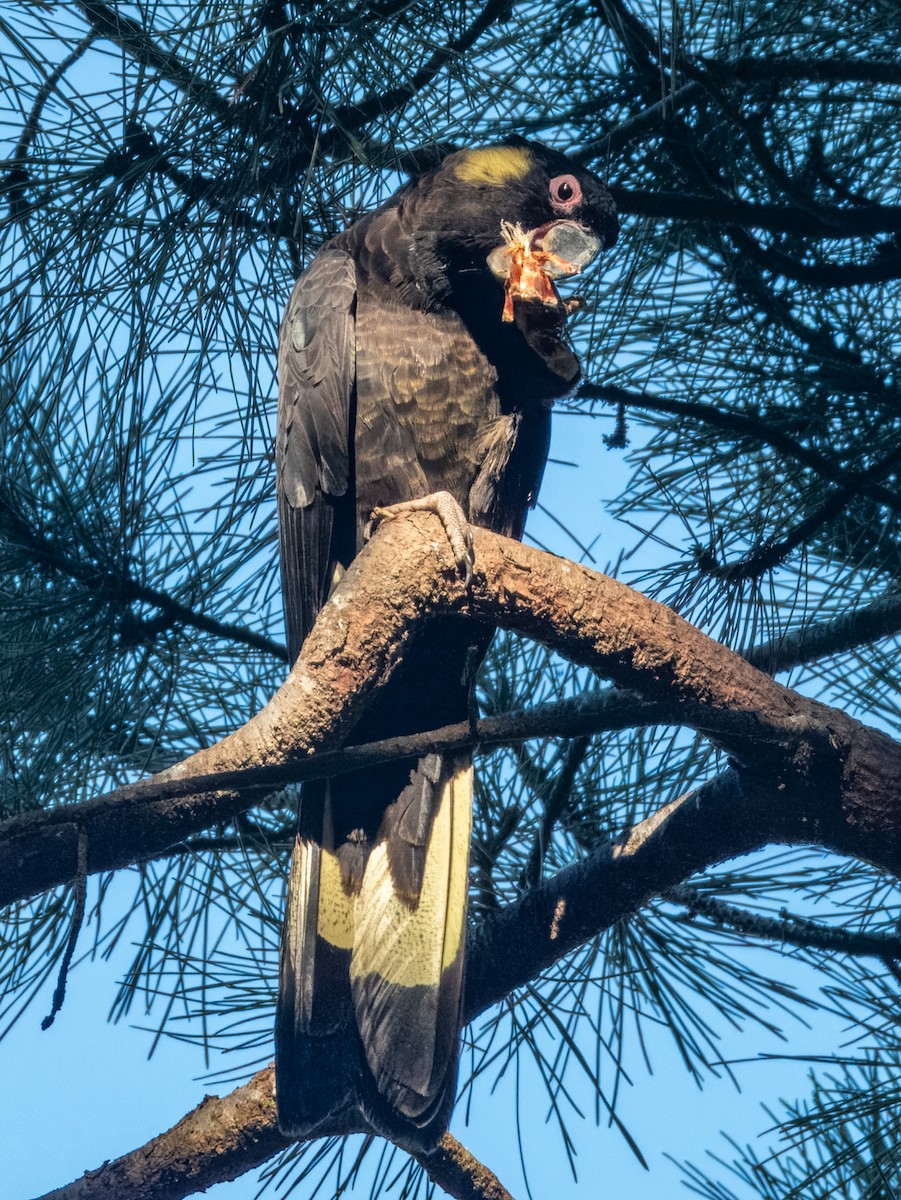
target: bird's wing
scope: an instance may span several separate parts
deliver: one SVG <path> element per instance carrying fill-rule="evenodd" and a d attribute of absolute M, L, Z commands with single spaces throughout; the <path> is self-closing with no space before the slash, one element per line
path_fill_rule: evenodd
<path fill-rule="evenodd" d="M 290 658 L 292 663 L 329 592 L 336 564 L 346 565 L 353 553 L 353 502 L 350 494 L 350 416 L 355 383 L 355 316 L 357 288 L 354 264 L 349 253 L 329 248 L 319 253 L 295 285 L 281 328 L 279 343 L 279 399 L 276 453 L 282 580 Z"/>
<path fill-rule="evenodd" d="M 357 287 L 354 259 L 342 250 L 322 250 L 294 287 L 280 331 L 278 364 L 279 402 L 276 455 L 282 583 L 290 657 L 293 662 L 331 588 L 337 564 L 347 565 L 354 552 L 354 526 L 350 427 L 356 375 L 355 322 Z M 298 836 L 292 861 L 283 934 L 276 1032 L 278 1118 L 282 1128 L 299 1137 L 352 1102 L 359 1070 L 356 1039 L 347 1032 L 354 1027 L 348 976 L 353 938 L 353 906 L 341 884 L 326 783 L 317 781 L 304 785 Z"/>

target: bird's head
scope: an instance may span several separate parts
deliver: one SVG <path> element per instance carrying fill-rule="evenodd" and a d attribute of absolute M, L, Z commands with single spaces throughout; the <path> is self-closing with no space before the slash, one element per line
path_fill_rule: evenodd
<path fill-rule="evenodd" d="M 552 280 L 579 272 L 616 241 L 619 225 L 610 191 L 594 174 L 561 153 L 539 143 L 517 138 L 502 144 L 453 152 L 417 188 L 417 206 L 427 209 L 428 219 L 419 226 L 428 231 L 429 245 L 420 248 L 437 259 L 449 279 L 484 270 L 505 283 L 506 295 L 504 315 L 509 321 L 515 299 L 560 304 Z"/>

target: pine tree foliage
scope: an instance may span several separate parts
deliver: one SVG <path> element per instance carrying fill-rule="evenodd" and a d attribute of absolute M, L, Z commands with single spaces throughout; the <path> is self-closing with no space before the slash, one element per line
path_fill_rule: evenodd
<path fill-rule="evenodd" d="M 78 802 L 176 761 L 238 726 L 262 707 L 285 675 L 271 451 L 276 327 L 293 279 L 321 242 L 448 148 L 522 133 L 574 152 L 612 184 L 625 232 L 573 325 L 585 383 L 563 408 L 593 442 L 594 465 L 571 494 L 609 502 L 618 524 L 590 548 L 557 492 L 539 536 L 561 554 L 591 556 L 741 653 L 766 645 L 773 669 L 789 634 L 800 648 L 791 660 L 790 684 L 895 733 L 901 727 L 898 616 L 875 619 L 865 639 L 845 636 L 848 616 L 897 595 L 901 578 L 901 158 L 901 29 L 895 0 L 670 0 L 377 0 L 67 4 L 21 0 L 0 10 L 0 108 L 5 146 L 0 193 L 0 817 Z M 901 1196 L 896 960 L 825 949 L 811 926 L 893 936 L 901 913 L 896 883 L 871 867 L 812 850 L 775 848 L 653 900 L 472 1025 L 459 1100 L 473 1119 L 490 1108 L 494 1081 L 528 1061 L 560 1137 L 561 1162 L 574 1156 L 584 1116 L 615 1125 L 622 1086 L 641 1083 L 646 1038 L 662 1025 L 697 1078 L 722 1073 L 720 1039 L 730 1028 L 784 1030 L 819 1007 L 842 1013 L 859 1031 L 856 1047 L 812 1066 L 811 1094 L 761 1119 L 777 1127 L 766 1155 L 737 1146 L 683 1172 L 690 1189 L 708 1199 Z M 294 826 L 290 788 L 232 822 L 92 890 L 81 950 L 135 946 L 112 1016 L 138 1015 L 160 1035 L 192 1039 L 220 1078 L 238 1079 L 269 1057 L 283 878 Z M 480 756 L 472 874 L 472 921 L 614 838 L 719 770 L 722 761 L 702 738 L 657 727 L 530 742 Z M 5 1030 L 47 989 L 68 934 L 73 898 L 64 891 L 8 910 L 0 934 L 0 1020 Z M 501 713 L 605 686 L 543 648 L 506 634 L 497 639 L 479 685 L 482 712 Z M 328 1196 L 359 1180 L 358 1146 L 329 1142 L 299 1146 L 269 1171 L 273 1186 L 317 1179 Z M 377 1145 L 367 1186 L 426 1194 L 419 1168 Z M 611 499 L 602 478 L 613 459 L 629 463 L 628 484 Z M 784 980 L 786 958 L 812 967 L 808 992 Z"/>

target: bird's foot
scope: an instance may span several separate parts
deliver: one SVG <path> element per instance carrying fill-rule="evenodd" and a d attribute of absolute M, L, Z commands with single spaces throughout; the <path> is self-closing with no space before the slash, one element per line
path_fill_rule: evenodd
<path fill-rule="evenodd" d="M 371 537 L 377 527 L 382 521 L 404 516 L 416 512 L 431 512 L 438 516 L 443 525 L 454 556 L 456 565 L 466 587 L 470 584 L 474 565 L 471 528 L 459 503 L 447 492 L 439 491 L 424 497 L 374 509 L 365 532 L 367 538 Z"/>

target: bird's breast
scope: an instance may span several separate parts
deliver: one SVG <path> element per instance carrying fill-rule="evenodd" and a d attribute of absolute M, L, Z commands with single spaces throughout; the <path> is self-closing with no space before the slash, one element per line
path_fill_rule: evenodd
<path fill-rule="evenodd" d="M 365 303 L 362 296 L 357 308 L 356 355 L 357 390 L 354 447 L 359 508 L 397 502 L 439 490 L 449 491 L 466 510 L 468 494 L 476 473 L 480 430 L 498 416 L 497 373 L 455 314 L 425 312 L 378 302 Z"/>

